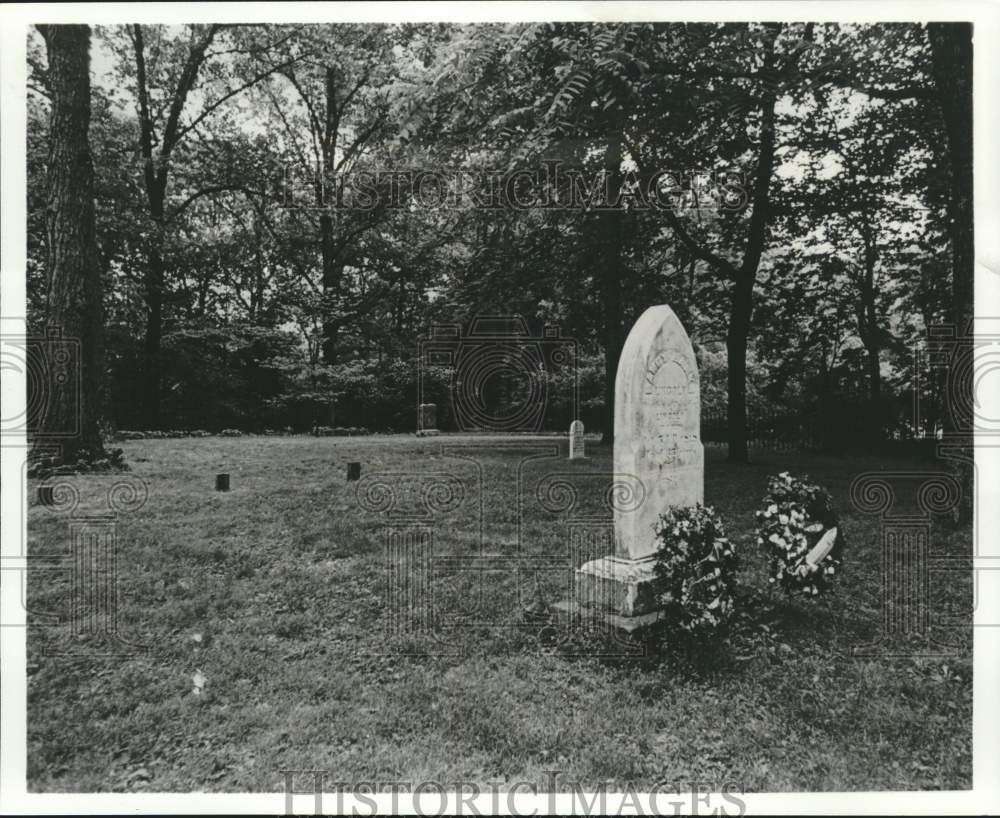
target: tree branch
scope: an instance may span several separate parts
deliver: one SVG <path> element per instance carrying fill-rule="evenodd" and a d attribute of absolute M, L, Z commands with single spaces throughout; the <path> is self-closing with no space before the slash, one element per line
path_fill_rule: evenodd
<path fill-rule="evenodd" d="M 280 65 L 272 67 L 257 75 L 253 79 L 230 91 L 209 105 L 190 123 L 177 131 L 174 141 L 174 145 L 219 107 L 228 100 L 251 87 L 275 72 L 294 64 L 299 58 L 295 57 Z"/>
<path fill-rule="evenodd" d="M 180 117 L 188 95 L 194 84 L 199 70 L 205 59 L 205 55 L 221 26 L 217 25 L 211 25 L 202 41 L 192 46 L 177 86 L 172 97 L 168 117 L 164 129 L 160 154 L 164 159 L 168 158 L 179 138 L 178 133 Z"/>
<path fill-rule="evenodd" d="M 729 261 L 696 241 L 687 229 L 672 207 L 663 208 L 663 213 L 676 238 L 681 242 L 691 255 L 698 259 L 706 262 L 719 272 L 731 278 L 736 276 L 737 268 Z M 626 139 L 626 144 L 628 151 L 638 167 L 640 176 L 648 178 L 648 174 L 645 170 L 637 147 L 630 141 Z"/>

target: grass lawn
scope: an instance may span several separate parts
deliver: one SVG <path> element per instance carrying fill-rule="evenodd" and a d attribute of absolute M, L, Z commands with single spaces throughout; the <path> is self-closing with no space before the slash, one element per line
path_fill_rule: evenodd
<path fill-rule="evenodd" d="M 148 502 L 118 522 L 118 628 L 122 637 L 149 646 L 146 656 L 94 659 L 95 640 L 32 616 L 28 634 L 28 784 L 31 791 L 282 791 L 284 769 L 325 769 L 331 781 L 545 781 L 545 769 L 592 788 L 604 781 L 646 789 L 658 782 L 709 782 L 754 791 L 967 788 L 972 785 L 971 571 L 931 576 L 931 615 L 952 614 L 971 625 L 945 634 L 958 649 L 948 658 L 856 658 L 850 648 L 875 640 L 882 618 L 879 521 L 852 509 L 847 489 L 861 471 L 921 468 L 905 461 L 760 452 L 755 466 L 729 466 L 721 449 L 706 446 L 706 501 L 721 513 L 742 556 L 743 612 L 730 635 L 696 654 L 677 648 L 640 658 L 601 658 L 585 651 L 616 643 L 596 638 L 553 647 L 520 619 L 538 583 L 551 602 L 561 597 L 571 523 L 603 527 L 611 517 L 601 500 L 611 469 L 610 448 L 588 444 L 588 461 L 566 461 L 564 439 L 427 438 L 374 436 L 362 438 L 260 437 L 133 441 L 123 444 L 134 474 L 149 483 Z M 763 561 L 753 545 L 753 514 L 770 475 L 785 469 L 808 474 L 834 494 L 849 544 L 836 594 L 814 601 L 791 602 L 768 593 Z M 362 509 L 355 492 L 376 472 L 451 475 L 452 496 L 437 495 L 433 520 L 433 634 L 390 634 L 384 532 L 388 523 L 409 524 L 423 502 L 399 489 L 396 507 L 379 512 L 377 486 Z M 69 519 L 37 504 L 33 485 L 29 490 L 29 555 L 67 554 Z M 29 575 L 29 610 L 67 614 L 71 578 L 56 571 Z M 101 511 L 112 476 L 79 476 L 80 513 Z M 932 550 L 971 554 L 971 532 L 935 524 Z M 232 492 L 213 492 L 214 473 L 231 472 Z M 348 460 L 363 463 L 362 484 L 345 481 Z M 555 475 L 578 488 L 569 511 Z"/>

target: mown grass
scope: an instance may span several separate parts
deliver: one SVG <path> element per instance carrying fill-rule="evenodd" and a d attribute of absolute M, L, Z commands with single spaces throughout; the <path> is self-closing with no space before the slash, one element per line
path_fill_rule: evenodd
<path fill-rule="evenodd" d="M 617 645 L 575 633 L 570 646 L 554 647 L 520 618 L 538 583 L 552 602 L 564 592 L 565 569 L 515 570 L 533 557 L 567 555 L 568 523 L 610 520 L 601 499 L 610 471 L 610 449 L 589 445 L 590 460 L 569 463 L 558 439 L 395 438 L 222 438 L 133 441 L 125 444 L 127 460 L 150 488 L 145 507 L 118 520 L 118 629 L 123 638 L 149 646 L 147 655 L 94 659 L 100 640 L 73 635 L 65 619 L 70 594 L 69 575 L 37 572 L 29 575 L 29 610 L 63 614 L 55 626 L 32 615 L 28 644 L 28 777 L 33 791 L 281 791 L 284 769 L 326 769 L 333 781 L 546 781 L 545 770 L 560 769 L 560 781 L 647 788 L 657 782 L 713 782 L 753 791 L 967 788 L 971 785 L 971 626 L 942 635 L 958 647 L 950 657 L 855 658 L 851 647 L 875 640 L 882 618 L 879 520 L 853 510 L 847 489 L 861 471 L 916 468 L 907 462 L 760 452 L 754 466 L 733 466 L 712 446 L 706 453 L 706 500 L 720 511 L 742 554 L 742 614 L 729 636 L 696 649 L 675 643 L 639 659 L 587 655 Z M 435 557 L 485 557 L 481 573 L 439 560 L 433 576 L 435 634 L 387 636 L 385 532 L 389 513 L 363 510 L 345 473 L 347 460 L 361 460 L 364 476 L 377 472 L 454 475 L 465 489 L 460 504 L 432 520 Z M 770 474 L 786 469 L 810 475 L 834 494 L 849 544 L 836 594 L 816 601 L 789 601 L 770 593 L 752 538 L 753 514 Z M 66 554 L 68 519 L 33 503 L 29 507 L 29 554 Z M 932 617 L 944 611 L 971 625 L 971 575 L 932 575 Z M 580 494 L 570 513 L 547 510 L 535 486 L 553 473 L 564 473 Z M 113 477 L 80 476 L 81 513 L 100 510 Z M 968 554 L 972 533 L 935 523 L 933 549 Z M 231 472 L 233 491 L 223 495 L 212 491 L 216 471 Z M 196 670 L 207 679 L 201 695 L 192 693 Z"/>

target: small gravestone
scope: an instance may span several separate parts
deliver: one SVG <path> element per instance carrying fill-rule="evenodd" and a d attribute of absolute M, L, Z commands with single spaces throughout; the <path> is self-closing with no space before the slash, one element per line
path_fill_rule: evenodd
<path fill-rule="evenodd" d="M 418 406 L 418 421 L 417 436 L 434 436 L 439 434 L 437 427 L 437 405 L 433 403 L 425 403 Z"/>
<path fill-rule="evenodd" d="M 838 529 L 835 527 L 828 530 L 820 539 L 810 552 L 806 556 L 805 560 L 808 565 L 813 566 L 818 566 L 830 553 L 833 549 L 837 538 Z"/>
<path fill-rule="evenodd" d="M 618 626 L 631 630 L 655 619 L 658 603 L 652 588 L 654 556 L 659 547 L 655 533 L 658 518 L 672 506 L 690 506 L 704 501 L 704 455 L 700 435 L 700 402 L 699 375 L 693 349 L 684 328 L 668 305 L 649 307 L 632 327 L 621 354 L 615 382 L 614 430 L 614 478 L 636 481 L 642 500 L 625 507 L 614 505 L 614 553 L 586 563 L 576 571 L 577 602 L 585 607 L 596 608 Z"/>
<path fill-rule="evenodd" d="M 585 459 L 584 424 L 579 420 L 575 420 L 570 424 L 569 437 L 569 460 Z"/>
<path fill-rule="evenodd" d="M 227 473 L 221 473 L 216 475 L 215 480 L 215 490 L 221 492 L 228 492 L 230 489 L 230 475 Z"/>
<path fill-rule="evenodd" d="M 360 479 L 361 473 L 361 462 L 349 462 L 347 469 L 347 481 L 356 481 Z"/>

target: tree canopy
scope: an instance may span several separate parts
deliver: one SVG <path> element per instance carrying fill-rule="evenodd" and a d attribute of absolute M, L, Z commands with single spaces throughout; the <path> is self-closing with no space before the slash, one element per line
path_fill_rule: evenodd
<path fill-rule="evenodd" d="M 541 23 L 527 24 L 109 26 L 92 31 L 91 134 L 105 337 L 102 417 L 119 428 L 303 428 L 328 422 L 335 403 L 338 424 L 397 431 L 412 429 L 421 377 L 442 396 L 449 376 L 420 361 L 421 339 L 438 323 L 468 329 L 477 315 L 521 316 L 534 339 L 555 325 L 574 345 L 578 396 L 568 394 L 566 372 L 551 371 L 546 427 L 565 429 L 574 415 L 609 435 L 614 374 L 624 335 L 645 306 L 667 302 L 682 317 L 700 359 L 706 434 L 718 428 L 734 459 L 746 459 L 748 427 L 770 424 L 800 431 L 806 418 L 838 417 L 843 432 L 859 423 L 868 442 L 933 426 L 944 417 L 939 387 L 923 384 L 928 415 L 913 418 L 906 395 L 917 385 L 915 351 L 928 345 L 928 326 L 952 319 L 971 296 L 957 219 L 969 205 L 954 95 L 942 96 L 941 60 L 962 60 L 961 35 L 917 24 Z M 36 329 L 47 322 L 45 182 L 53 100 L 52 67 L 39 36 L 29 45 L 29 319 Z M 512 381 L 495 385 L 491 400 L 513 402 L 523 387 Z M 828 421 L 818 426 L 827 437 L 841 427 Z"/>

